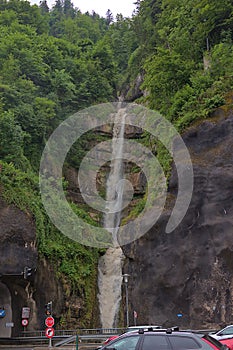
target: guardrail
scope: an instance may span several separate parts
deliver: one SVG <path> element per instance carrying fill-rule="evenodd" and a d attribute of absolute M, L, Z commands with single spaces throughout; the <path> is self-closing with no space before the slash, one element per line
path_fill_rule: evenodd
<path fill-rule="evenodd" d="M 92 335 L 104 335 L 109 336 L 114 335 L 121 334 L 125 332 L 126 328 L 91 328 L 87 329 L 79 329 L 71 330 L 55 329 L 55 335 L 61 337 L 65 336 L 81 335 L 79 336 Z M 45 334 L 45 330 L 40 330 L 36 331 L 25 331 L 21 332 L 21 336 L 24 337 L 43 337 Z"/>
<path fill-rule="evenodd" d="M 125 330 L 125 328 L 93 328 L 95 329 L 89 328 L 91 329 L 84 329 L 66 330 L 56 329 L 55 334 L 53 338 L 53 344 L 63 344 L 72 342 L 77 339 L 85 344 L 91 341 L 95 343 L 100 343 L 104 341 L 104 340 L 112 335 L 122 334 Z M 0 345 L 16 345 L 31 344 L 29 345 L 35 344 L 40 345 L 45 344 L 49 341 L 45 335 L 45 330 L 39 330 L 37 331 L 25 331 L 20 333 L 22 334 L 18 337 L 4 338 L 0 338 Z"/>

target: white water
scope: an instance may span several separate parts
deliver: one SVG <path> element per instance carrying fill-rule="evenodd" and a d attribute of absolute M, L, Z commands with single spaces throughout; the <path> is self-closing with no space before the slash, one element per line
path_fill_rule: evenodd
<path fill-rule="evenodd" d="M 102 328 L 112 328 L 117 326 L 117 320 L 121 297 L 122 273 L 122 268 L 124 256 L 121 247 L 117 247 L 117 233 L 120 225 L 121 215 L 121 211 L 116 208 L 121 208 L 123 197 L 123 187 L 119 182 L 123 177 L 123 161 L 121 158 L 123 154 L 125 122 L 125 110 L 120 108 L 115 118 L 113 130 L 112 149 L 112 159 L 110 171 L 106 186 L 106 201 L 111 202 L 108 206 L 109 213 L 105 214 L 104 221 L 104 226 L 108 231 L 112 233 L 114 248 L 108 248 L 104 256 L 101 257 L 99 261 L 98 271 L 99 303 L 100 317 Z"/>
<path fill-rule="evenodd" d="M 117 327 L 117 321 L 118 313 L 120 305 L 121 297 L 122 273 L 122 267 L 124 255 L 120 247 L 115 248 L 108 248 L 104 256 L 101 257 L 99 261 L 98 272 L 99 273 L 98 278 L 99 296 L 98 294 L 100 315 L 101 324 L 102 328 L 110 328 Z"/>

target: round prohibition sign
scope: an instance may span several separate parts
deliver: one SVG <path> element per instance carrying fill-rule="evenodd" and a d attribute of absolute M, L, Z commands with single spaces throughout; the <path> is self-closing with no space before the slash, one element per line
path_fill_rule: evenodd
<path fill-rule="evenodd" d="M 22 326 L 26 327 L 28 324 L 28 320 L 27 319 L 23 319 L 22 322 Z"/>
<path fill-rule="evenodd" d="M 45 325 L 49 328 L 53 327 L 54 325 L 54 318 L 52 316 L 48 316 L 50 317 L 47 317 L 45 321 Z"/>
<path fill-rule="evenodd" d="M 45 333 L 46 337 L 48 338 L 52 338 L 53 337 L 55 333 L 54 328 L 46 328 Z"/>

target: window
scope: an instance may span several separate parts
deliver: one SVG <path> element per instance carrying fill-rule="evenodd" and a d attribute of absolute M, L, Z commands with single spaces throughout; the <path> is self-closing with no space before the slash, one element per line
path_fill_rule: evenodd
<path fill-rule="evenodd" d="M 113 348 L 117 350 L 135 350 L 140 337 L 139 335 L 135 336 L 132 336 L 118 340 L 117 340 L 112 344 L 105 348 L 108 349 L 113 349 Z"/>
<path fill-rule="evenodd" d="M 200 349 L 201 347 L 201 346 L 194 338 L 183 336 L 169 336 L 169 339 L 172 345 L 173 350 L 190 349 Z"/>
<path fill-rule="evenodd" d="M 157 350 L 169 350 L 171 349 L 169 344 L 167 340 L 165 335 L 158 335 L 154 334 L 156 335 L 145 335 L 143 340 L 142 349 L 143 350 L 152 350 L 150 349 Z"/>
<path fill-rule="evenodd" d="M 229 327 L 224 330 L 220 332 L 222 333 L 219 334 L 224 335 L 229 335 L 233 334 L 233 327 Z"/>

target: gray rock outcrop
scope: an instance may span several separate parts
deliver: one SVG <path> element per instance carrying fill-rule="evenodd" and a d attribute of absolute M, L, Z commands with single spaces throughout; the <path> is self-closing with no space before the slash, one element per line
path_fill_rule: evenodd
<path fill-rule="evenodd" d="M 218 328 L 222 325 L 233 321 L 233 178 L 233 112 L 226 114 L 223 109 L 218 109 L 212 117 L 189 128 L 183 136 L 186 145 L 189 150 L 192 160 L 194 172 L 194 189 L 191 203 L 181 224 L 170 234 L 165 234 L 165 228 L 175 201 L 170 199 L 175 197 L 177 192 L 177 177 L 174 167 L 169 186 L 167 206 L 156 225 L 140 239 L 127 246 L 123 247 L 124 252 L 128 259 L 125 266 L 125 271 L 131 275 L 129 285 L 129 295 L 131 315 L 131 323 L 133 323 L 133 309 L 138 312 L 138 324 L 161 324 L 171 326 L 177 324 L 184 327 L 201 328 Z M 180 313 L 183 317 L 177 317 Z"/>

